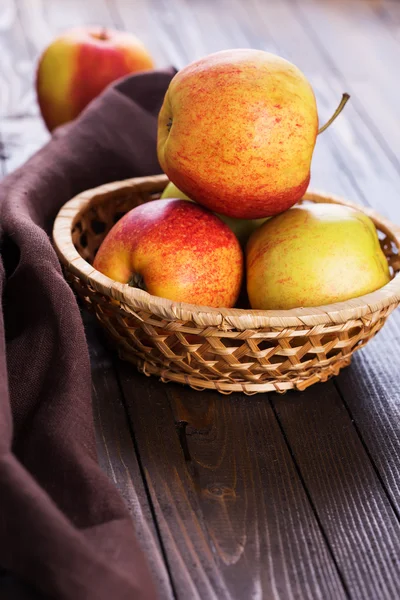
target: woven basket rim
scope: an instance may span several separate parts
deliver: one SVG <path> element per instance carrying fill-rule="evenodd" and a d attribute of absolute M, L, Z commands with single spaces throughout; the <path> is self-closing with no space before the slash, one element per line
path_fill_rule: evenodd
<path fill-rule="evenodd" d="M 166 175 L 156 175 L 149 177 L 133 178 L 106 184 L 80 193 L 65 204 L 60 210 L 55 220 L 53 230 L 53 241 L 61 262 L 73 273 L 101 293 L 120 302 L 126 310 L 135 314 L 142 310 L 149 312 L 163 319 L 170 320 L 192 321 L 202 327 L 217 327 L 221 329 L 254 330 L 266 328 L 280 328 L 343 323 L 361 318 L 391 305 L 400 303 L 400 272 L 389 283 L 374 292 L 350 300 L 322 306 L 299 308 L 284 310 L 262 310 L 231 308 L 216 308 L 177 302 L 154 296 L 142 290 L 114 281 L 93 268 L 78 252 L 73 244 L 71 232 L 73 221 L 86 205 L 98 197 L 110 195 L 117 191 L 138 187 L 150 181 L 159 186 L 168 182 Z M 370 216 L 383 232 L 390 234 L 400 249 L 400 228 L 373 210 L 348 201 L 339 196 L 309 190 L 302 199 L 317 202 L 339 203 L 359 210 Z"/>

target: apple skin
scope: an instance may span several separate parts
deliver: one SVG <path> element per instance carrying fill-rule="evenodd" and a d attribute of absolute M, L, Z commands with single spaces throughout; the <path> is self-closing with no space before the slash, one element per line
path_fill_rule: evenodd
<path fill-rule="evenodd" d="M 104 240 L 95 258 L 93 267 L 111 278 L 122 283 L 131 283 L 156 296 L 160 296 L 174 301 L 216 307 L 233 307 L 238 297 L 243 276 L 243 254 L 237 239 L 228 227 L 214 215 L 202 207 L 194 203 L 178 199 L 164 199 L 146 203 L 135 208 L 128 213 L 113 227 Z"/>
<path fill-rule="evenodd" d="M 133 34 L 99 27 L 82 27 L 69 30 L 52 42 L 44 52 L 39 60 L 36 77 L 36 89 L 39 106 L 47 128 L 51 131 L 56 127 L 77 117 L 90 101 L 100 94 L 110 83 L 128 74 L 148 70 L 154 67 L 153 60 L 142 43 Z"/>
<path fill-rule="evenodd" d="M 375 226 L 368 216 L 349 207 L 331 204 L 315 204 L 295 207 L 280 215 L 272 218 L 251 235 L 247 247 L 247 289 L 252 309 L 275 310 L 317 306 L 343 301 L 372 292 L 388 283 L 390 279 L 388 263 L 380 246 Z"/>
<path fill-rule="evenodd" d="M 310 165 L 318 129 L 318 118 L 315 97 L 311 86 L 300 70 L 289 62 L 275 55 L 258 50 L 236 49 L 212 54 L 187 66 L 177 73 L 170 83 L 159 115 L 157 148 L 160 165 L 171 181 L 192 199 L 217 213 L 241 219 L 257 219 L 277 214 L 289 208 L 304 195 L 310 179 Z"/>
<path fill-rule="evenodd" d="M 265 222 L 266 218 L 253 220 L 237 219 L 216 213 L 215 214 L 223 221 L 224 221 L 237 237 L 242 247 L 245 248 L 247 242 L 252 232 Z M 161 198 L 178 198 L 193 201 L 185 194 L 173 183 L 169 182 L 161 195 Z"/>
<path fill-rule="evenodd" d="M 175 198 L 182 199 L 193 202 L 189 197 L 180 190 L 177 187 L 174 183 L 171 182 L 170 181 L 164 189 L 161 195 L 161 199 L 166 199 Z"/>
<path fill-rule="evenodd" d="M 224 221 L 237 237 L 243 249 L 245 248 L 248 240 L 251 234 L 269 218 L 256 219 L 248 220 L 242 219 L 238 219 L 221 214 L 215 213 L 222 221 Z"/>

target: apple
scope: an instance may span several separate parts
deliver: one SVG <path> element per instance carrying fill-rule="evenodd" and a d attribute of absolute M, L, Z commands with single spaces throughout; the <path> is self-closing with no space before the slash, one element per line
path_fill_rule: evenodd
<path fill-rule="evenodd" d="M 243 219 L 239 219 L 216 213 L 215 214 L 223 221 L 224 221 L 237 237 L 242 247 L 245 248 L 248 240 L 251 234 L 261 225 L 269 218 L 255 219 L 249 220 Z"/>
<path fill-rule="evenodd" d="M 99 27 L 82 27 L 69 30 L 52 42 L 43 53 L 38 63 L 36 82 L 37 97 L 42 115 L 47 127 L 51 131 L 56 127 L 77 117 L 90 101 L 100 94 L 107 85 L 119 78 L 128 74 L 153 69 L 153 60 L 144 46 L 133 34 Z"/>
<path fill-rule="evenodd" d="M 164 189 L 161 195 L 161 199 L 165 199 L 176 198 L 183 199 L 188 201 L 192 201 L 189 197 L 180 190 L 177 187 L 174 183 L 171 182 L 170 181 Z"/>
<path fill-rule="evenodd" d="M 223 221 L 224 221 L 237 237 L 242 247 L 245 247 L 249 237 L 253 231 L 263 223 L 265 222 L 266 218 L 253 220 L 237 219 L 220 214 L 214 213 Z M 185 194 L 173 183 L 169 181 L 160 198 L 179 198 L 191 201 L 191 199 Z"/>
<path fill-rule="evenodd" d="M 303 73 L 294 65 L 280 57 L 263 51 L 248 49 L 235 49 L 215 53 L 190 64 L 177 73 L 170 83 L 159 115 L 158 132 L 158 156 L 161 167 L 173 183 L 192 199 L 215 212 L 240 219 L 257 219 L 283 212 L 303 196 L 310 180 L 310 165 L 318 129 L 317 106 L 312 88 Z"/>
<path fill-rule="evenodd" d="M 243 254 L 237 239 L 229 227 L 209 211 L 194 203 L 179 199 L 160 199 L 138 206 L 125 215 L 109 232 L 99 249 L 94 262 L 94 268 L 116 281 L 144 289 L 153 295 L 162 297 L 175 301 L 217 307 L 233 307 L 239 295 L 243 273 Z"/>
<path fill-rule="evenodd" d="M 372 292 L 388 283 L 390 279 L 388 264 L 379 242 L 376 229 L 371 219 L 363 213 L 346 206 L 322 203 L 295 207 L 280 215 L 273 217 L 252 234 L 247 245 L 247 289 L 252 309 L 270 309 L 274 310 L 325 305 L 346 300 Z"/>

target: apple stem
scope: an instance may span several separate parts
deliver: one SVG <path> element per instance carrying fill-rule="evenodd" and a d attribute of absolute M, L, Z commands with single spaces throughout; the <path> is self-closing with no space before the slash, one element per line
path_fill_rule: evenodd
<path fill-rule="evenodd" d="M 109 37 L 108 34 L 106 27 L 103 27 L 100 32 L 98 38 L 98 39 L 103 40 L 108 40 Z"/>
<path fill-rule="evenodd" d="M 337 108 L 332 116 L 318 131 L 318 135 L 325 131 L 332 123 L 342 111 L 348 100 L 349 100 L 350 96 L 348 93 L 343 93 L 342 98 Z"/>
<path fill-rule="evenodd" d="M 143 277 L 138 273 L 133 273 L 128 283 L 129 286 L 147 291 L 146 288 Z"/>

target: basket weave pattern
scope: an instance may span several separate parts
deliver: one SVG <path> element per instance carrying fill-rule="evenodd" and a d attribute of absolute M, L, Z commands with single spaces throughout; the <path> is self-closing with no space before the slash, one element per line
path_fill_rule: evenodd
<path fill-rule="evenodd" d="M 400 230 L 371 211 L 365 210 L 374 221 L 393 277 L 390 283 L 372 294 L 330 306 L 282 311 L 259 311 L 236 309 L 215 309 L 172 302 L 113 281 L 92 268 L 91 264 L 97 250 L 105 236 L 117 220 L 134 206 L 158 198 L 168 181 L 165 176 L 155 176 L 114 183 L 85 192 L 66 204 L 57 217 L 54 229 L 54 242 L 68 280 L 89 309 L 95 313 L 117 345 L 121 357 L 132 362 L 146 374 L 157 374 L 165 381 L 172 380 L 187 384 L 197 389 L 216 389 L 221 392 L 241 391 L 249 394 L 270 391 L 284 392 L 293 388 L 302 390 L 314 383 L 326 380 L 350 363 L 352 353 L 367 343 L 381 328 L 392 311 L 400 302 L 400 262 L 399 258 Z M 350 202 L 324 195 L 309 193 L 304 200 L 320 202 L 337 202 L 353 206 Z"/>

